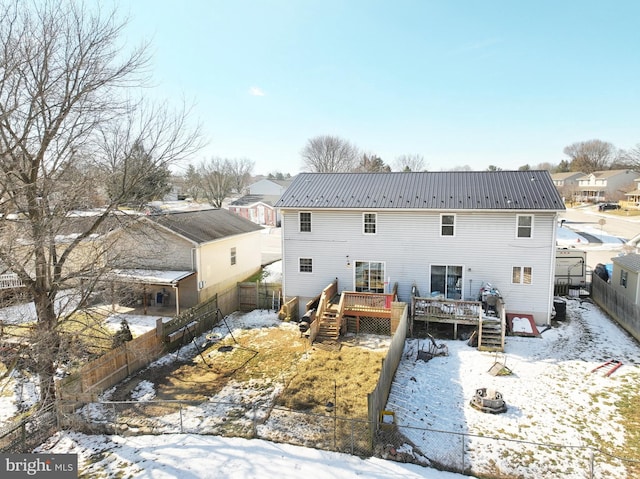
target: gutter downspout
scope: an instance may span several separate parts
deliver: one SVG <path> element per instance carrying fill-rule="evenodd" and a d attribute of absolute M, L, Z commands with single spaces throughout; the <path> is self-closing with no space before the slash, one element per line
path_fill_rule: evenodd
<path fill-rule="evenodd" d="M 548 300 L 546 325 L 550 325 L 551 321 L 551 314 L 553 310 L 553 304 L 555 288 L 556 255 L 557 243 L 557 224 L 559 216 L 559 212 L 556 212 L 553 217 L 551 258 L 550 259 L 550 274 L 549 281 L 550 285 L 549 290 Z"/>

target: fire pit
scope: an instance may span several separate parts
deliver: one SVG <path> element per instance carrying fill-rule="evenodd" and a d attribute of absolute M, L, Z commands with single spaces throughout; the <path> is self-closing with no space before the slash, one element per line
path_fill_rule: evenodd
<path fill-rule="evenodd" d="M 506 412 L 507 408 L 506 404 L 504 401 L 501 393 L 492 389 L 482 388 L 476 390 L 476 392 L 470 402 L 471 406 L 483 412 L 496 414 Z"/>

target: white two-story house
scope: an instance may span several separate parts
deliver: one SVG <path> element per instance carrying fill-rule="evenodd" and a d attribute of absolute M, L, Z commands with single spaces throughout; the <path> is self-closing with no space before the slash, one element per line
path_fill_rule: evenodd
<path fill-rule="evenodd" d="M 452 299 L 477 300 L 483 283 L 488 282 L 500 291 L 508 312 L 531 314 L 539 325 L 549 323 L 553 305 L 556 227 L 558 213 L 566 209 L 548 171 L 336 173 L 305 173 L 298 175 L 276 205 L 282 214 L 283 290 L 285 298 L 299 297 L 300 310 L 329 283 L 337 279 L 340 291 L 387 292 L 397 282 L 399 300 L 408 302 L 413 291 L 419 290 L 422 296 L 439 295 Z"/>

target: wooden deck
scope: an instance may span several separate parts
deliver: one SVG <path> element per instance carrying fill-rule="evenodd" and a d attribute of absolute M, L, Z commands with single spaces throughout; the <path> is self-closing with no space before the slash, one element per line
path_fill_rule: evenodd
<path fill-rule="evenodd" d="M 411 314 L 413 321 L 419 321 L 449 324 L 453 325 L 453 338 L 458 339 L 458 325 L 469 325 L 477 327 L 478 335 L 478 348 L 482 350 L 495 351 L 504 351 L 504 339 L 506 331 L 506 317 L 504 303 L 499 299 L 494 316 L 487 316 L 481 301 L 470 301 L 435 298 L 412 297 L 411 306 Z"/>

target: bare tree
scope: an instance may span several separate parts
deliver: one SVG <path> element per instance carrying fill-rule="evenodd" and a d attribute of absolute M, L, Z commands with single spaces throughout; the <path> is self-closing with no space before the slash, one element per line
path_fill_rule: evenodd
<path fill-rule="evenodd" d="M 61 0 L 27 3 L 16 0 L 0 5 L 0 191 L 0 265 L 18 276 L 35 306 L 36 321 L 30 349 L 39 379 L 41 400 L 45 403 L 55 400 L 54 375 L 65 344 L 73 344 L 61 331 L 61 325 L 86 304 L 87 298 L 99 280 L 109 269 L 109 243 L 95 240 L 107 238 L 106 233 L 134 218 L 117 212 L 120 205 L 130 200 L 134 192 L 142 188 L 152 195 L 146 172 L 161 169 L 192 154 L 200 146 L 198 132 L 186 128 L 187 111 L 174 115 L 165 107 L 145 107 L 143 102 L 134 100 L 136 87 L 145 84 L 147 61 L 145 45 L 125 54 L 119 41 L 124 25 L 114 11 L 108 12 Z M 101 205 L 93 215 L 75 215 L 76 208 Z M 115 172 L 118 176 L 118 188 L 108 192 L 106 185 Z M 74 300 L 64 300 L 63 290 L 74 291 Z M 141 166 L 139 151 L 143 147 L 145 168 Z"/>
<path fill-rule="evenodd" d="M 222 207 L 223 202 L 233 191 L 235 184 L 235 180 L 231 161 L 227 159 L 215 158 L 211 158 L 210 160 L 201 162 L 198 168 L 198 174 L 201 188 L 204 197 L 214 207 L 218 208 Z"/>
<path fill-rule="evenodd" d="M 229 161 L 230 173 L 232 177 L 234 191 L 239 194 L 243 194 L 248 185 L 251 180 L 253 169 L 255 165 L 254 162 L 246 158 L 239 159 L 234 159 Z"/>
<path fill-rule="evenodd" d="M 571 171 L 587 173 L 591 173 L 595 171 L 607 170 L 617 154 L 616 150 L 613 144 L 595 139 L 586 141 L 574 143 L 564 148 L 563 152 L 570 158 L 570 167 Z"/>
<path fill-rule="evenodd" d="M 312 138 L 308 140 L 306 146 L 302 149 L 301 154 L 305 168 L 312 172 L 327 173 L 344 172 L 348 172 L 353 170 L 358 160 L 358 149 L 348 141 L 336 136 L 324 135 Z"/>
<path fill-rule="evenodd" d="M 397 157 L 394 162 L 394 170 L 399 171 L 403 171 L 407 172 L 410 171 L 417 172 L 422 171 L 426 171 L 428 166 L 426 164 L 423 156 L 419 154 L 404 154 Z"/>
<path fill-rule="evenodd" d="M 637 146 L 627 150 L 621 150 L 618 160 L 618 165 L 622 168 L 626 168 L 633 169 L 640 172 L 640 144 L 635 145 Z"/>

